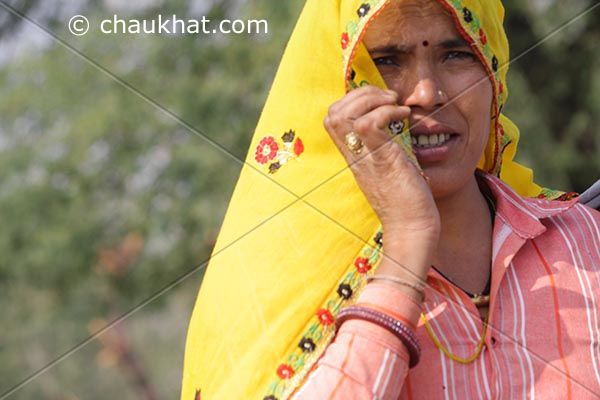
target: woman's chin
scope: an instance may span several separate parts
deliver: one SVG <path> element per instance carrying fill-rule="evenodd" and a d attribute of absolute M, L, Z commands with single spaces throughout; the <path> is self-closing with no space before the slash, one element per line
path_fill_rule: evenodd
<path fill-rule="evenodd" d="M 427 165 L 423 167 L 424 174 L 429 178 L 429 184 L 433 195 L 436 201 L 453 196 L 459 193 L 467 187 L 471 179 L 475 181 L 474 169 L 471 171 L 460 171 L 439 165 Z"/>

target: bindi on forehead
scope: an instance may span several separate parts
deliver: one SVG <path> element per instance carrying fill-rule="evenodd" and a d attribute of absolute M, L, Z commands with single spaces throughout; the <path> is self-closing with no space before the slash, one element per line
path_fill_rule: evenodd
<path fill-rule="evenodd" d="M 422 46 L 425 47 L 427 47 L 429 44 L 430 43 L 426 40 L 422 42 Z"/>

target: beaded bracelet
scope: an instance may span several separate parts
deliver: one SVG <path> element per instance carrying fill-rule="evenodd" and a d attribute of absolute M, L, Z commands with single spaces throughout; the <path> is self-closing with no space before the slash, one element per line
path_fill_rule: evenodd
<path fill-rule="evenodd" d="M 399 321 L 382 312 L 373 309 L 368 307 L 352 305 L 341 310 L 336 319 L 336 325 L 338 328 L 345 321 L 351 319 L 359 319 L 368 321 L 386 329 L 395 335 L 405 346 L 409 354 L 409 368 L 416 366 L 419 362 L 421 350 L 418 340 L 411 328 Z"/>

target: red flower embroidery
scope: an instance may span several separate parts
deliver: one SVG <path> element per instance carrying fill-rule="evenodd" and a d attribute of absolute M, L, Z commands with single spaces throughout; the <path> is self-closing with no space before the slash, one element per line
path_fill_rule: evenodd
<path fill-rule="evenodd" d="M 367 258 L 363 257 L 359 257 L 355 260 L 354 264 L 356 268 L 359 273 L 363 274 L 369 271 L 372 267 L 369 263 Z"/>
<path fill-rule="evenodd" d="M 503 86 L 502 80 L 501 82 L 500 80 L 498 87 L 499 94 L 502 94 L 504 89 Z"/>
<path fill-rule="evenodd" d="M 501 137 L 505 135 L 505 132 L 503 127 L 499 122 L 497 125 L 497 131 L 499 135 L 500 137 L 501 135 Z"/>
<path fill-rule="evenodd" d="M 303 143 L 301 139 L 299 138 L 297 138 L 294 144 L 294 148 L 293 150 L 295 155 L 298 156 L 302 153 L 303 153 L 304 149 Z"/>
<path fill-rule="evenodd" d="M 265 164 L 269 161 L 273 160 L 276 156 L 279 149 L 279 147 L 274 137 L 270 136 L 261 139 L 256 149 L 255 155 L 255 159 L 259 164 Z"/>
<path fill-rule="evenodd" d="M 325 326 L 329 326 L 329 325 L 333 324 L 334 320 L 333 316 L 329 310 L 323 309 L 319 309 L 317 313 L 317 315 L 321 324 Z"/>
<path fill-rule="evenodd" d="M 342 49 L 346 49 L 349 43 L 349 37 L 347 32 L 345 32 L 342 34 L 341 41 L 341 45 Z"/>
<path fill-rule="evenodd" d="M 294 374 L 294 371 L 291 366 L 290 366 L 286 364 L 282 364 L 278 367 L 277 371 L 277 375 L 282 379 L 287 379 L 291 378 Z"/>
<path fill-rule="evenodd" d="M 481 44 L 485 45 L 487 42 L 487 38 L 483 30 L 481 28 L 479 31 L 479 36 Z"/>

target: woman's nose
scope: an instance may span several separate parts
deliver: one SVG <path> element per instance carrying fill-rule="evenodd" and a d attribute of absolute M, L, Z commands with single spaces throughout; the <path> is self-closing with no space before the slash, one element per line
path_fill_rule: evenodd
<path fill-rule="evenodd" d="M 442 88 L 439 82 L 431 70 L 425 71 L 421 70 L 421 71 L 416 72 L 414 78 L 410 80 L 412 82 L 405 87 L 405 98 L 404 105 L 414 108 L 421 108 L 424 110 L 433 110 L 442 106 L 448 101 L 448 96 Z"/>

